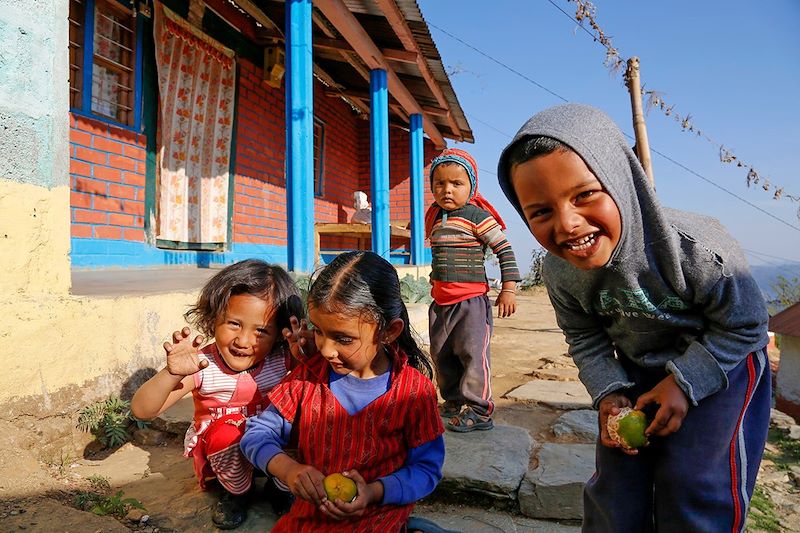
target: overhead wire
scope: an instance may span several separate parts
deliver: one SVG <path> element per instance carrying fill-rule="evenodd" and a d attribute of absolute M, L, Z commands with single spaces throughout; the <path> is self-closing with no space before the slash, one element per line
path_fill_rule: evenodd
<path fill-rule="evenodd" d="M 650 150 L 673 164 L 719 189 L 749 206 L 777 221 L 799 232 L 799 227 L 763 209 L 726 188 L 674 159 L 662 152 L 654 148 L 651 143 Z M 569 101 L 568 99 L 503 62 L 460 38 L 432 23 L 428 22 L 429 26 L 441 32 L 509 71 L 565 102 Z M 482 120 L 476 118 L 472 115 L 469 117 L 485 125 L 493 130 L 506 136 L 513 137 Z M 623 133 L 627 137 L 635 141 L 635 138 L 624 132 Z"/>

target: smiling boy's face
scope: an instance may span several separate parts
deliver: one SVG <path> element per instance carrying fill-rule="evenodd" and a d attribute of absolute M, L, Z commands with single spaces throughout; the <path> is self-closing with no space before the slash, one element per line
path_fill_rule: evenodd
<path fill-rule="evenodd" d="M 617 205 L 585 163 L 575 152 L 557 150 L 514 166 L 511 171 L 511 182 L 516 194 L 531 232 L 540 244 L 551 253 L 565 260 L 577 268 L 584 270 L 599 268 L 607 264 L 621 237 L 621 217 Z"/>

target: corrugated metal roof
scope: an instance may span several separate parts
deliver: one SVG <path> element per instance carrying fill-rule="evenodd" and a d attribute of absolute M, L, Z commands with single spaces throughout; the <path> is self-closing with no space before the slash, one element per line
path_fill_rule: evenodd
<path fill-rule="evenodd" d="M 316 66 L 328 77 L 336 82 L 337 87 L 332 88 L 326 93 L 330 96 L 340 96 L 351 101 L 355 99 L 362 102 L 361 109 L 368 108 L 369 89 L 368 68 L 349 46 L 319 10 L 315 9 L 315 23 L 313 27 L 314 59 Z M 444 137 L 474 142 L 473 133 L 443 65 L 439 52 L 415 0 L 393 0 L 404 18 L 433 78 L 440 88 L 458 131 L 454 131 L 446 116 L 439 112 L 426 112 L 426 116 L 434 123 Z M 378 48 L 405 51 L 404 45 L 380 8 L 373 0 L 342 0 L 344 4 L 356 18 Z M 436 96 L 427 84 L 417 63 L 388 60 L 391 67 L 420 106 L 441 109 Z M 282 28 L 284 24 L 284 2 L 276 0 L 254 0 L 255 4 L 275 23 Z M 390 108 L 390 121 L 396 124 L 407 125 L 409 120 L 404 113 Z M 343 45 L 343 49 L 323 48 L 322 43 Z M 391 97 L 389 103 L 396 103 Z"/>
<path fill-rule="evenodd" d="M 769 321 L 769 330 L 778 334 L 800 337 L 800 302 L 799 302 L 771 317 Z"/>

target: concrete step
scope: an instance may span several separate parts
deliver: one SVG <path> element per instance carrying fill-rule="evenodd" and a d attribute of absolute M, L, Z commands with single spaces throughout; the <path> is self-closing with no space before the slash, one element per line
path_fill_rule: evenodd
<path fill-rule="evenodd" d="M 583 515 L 583 487 L 595 471 L 595 446 L 591 444 L 570 444 L 544 443 L 538 452 L 538 465 L 536 469 L 527 473 L 521 483 L 518 498 L 521 512 L 526 516 L 533 518 L 558 519 L 581 519 Z"/>

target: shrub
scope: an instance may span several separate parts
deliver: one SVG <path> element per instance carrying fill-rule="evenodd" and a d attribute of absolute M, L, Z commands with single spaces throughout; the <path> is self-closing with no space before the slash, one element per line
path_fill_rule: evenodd
<path fill-rule="evenodd" d="M 135 420 L 130 416 L 130 402 L 119 398 L 110 398 L 103 401 L 96 402 L 83 408 L 79 413 L 77 427 L 86 432 L 92 433 L 104 447 L 109 448 L 117 447 L 129 441 L 131 437 L 131 431 L 135 425 L 141 428 L 147 426 L 145 422 Z"/>

